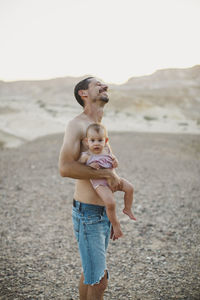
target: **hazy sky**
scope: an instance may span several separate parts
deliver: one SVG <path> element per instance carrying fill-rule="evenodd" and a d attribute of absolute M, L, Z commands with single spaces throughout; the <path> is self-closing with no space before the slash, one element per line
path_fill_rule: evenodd
<path fill-rule="evenodd" d="M 68 76 L 81 76 L 87 74 L 97 76 L 108 82 L 120 83 L 125 81 L 130 77 L 153 73 L 156 69 L 171 68 L 181 68 L 190 67 L 200 63 L 200 0 L 75 0 L 0 0 L 0 80 L 38 79 Z"/>

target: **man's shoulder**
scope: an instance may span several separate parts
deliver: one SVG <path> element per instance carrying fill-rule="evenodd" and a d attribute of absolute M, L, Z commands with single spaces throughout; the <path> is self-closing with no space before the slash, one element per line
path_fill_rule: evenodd
<path fill-rule="evenodd" d="M 78 128 L 82 126 L 82 121 L 83 123 L 81 116 L 79 115 L 75 117 L 68 122 L 67 127 L 69 127 Z"/>
<path fill-rule="evenodd" d="M 86 131 L 86 128 L 90 125 L 91 121 L 87 117 L 82 114 L 81 114 L 79 115 L 78 115 L 72 119 L 68 122 L 68 127 L 74 127 L 78 129 L 83 129 L 81 130 Z"/>
<path fill-rule="evenodd" d="M 82 137 L 85 133 L 85 122 L 81 115 L 79 115 L 75 117 L 68 122 L 66 129 L 67 132 L 73 134 L 78 135 Z"/>

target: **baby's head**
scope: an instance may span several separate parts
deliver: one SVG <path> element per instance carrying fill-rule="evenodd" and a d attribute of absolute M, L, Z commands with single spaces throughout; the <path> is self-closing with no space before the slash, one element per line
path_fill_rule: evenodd
<path fill-rule="evenodd" d="M 104 126 L 98 123 L 92 123 L 92 124 L 88 126 L 86 133 L 86 141 L 91 152 L 95 153 L 93 154 L 97 154 L 101 153 L 108 140 L 106 129 Z"/>

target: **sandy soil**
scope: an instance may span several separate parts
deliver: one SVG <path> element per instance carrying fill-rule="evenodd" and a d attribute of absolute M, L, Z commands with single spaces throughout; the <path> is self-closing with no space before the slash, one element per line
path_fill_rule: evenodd
<path fill-rule="evenodd" d="M 108 253 L 108 266 L 110 273 L 109 287 L 105 294 L 105 300 L 124 300 L 128 299 L 147 300 L 159 300 L 179 299 L 196 300 L 200 298 L 200 255 L 199 251 L 200 243 L 200 207 L 199 203 L 200 193 L 200 136 L 185 134 L 133 133 L 111 133 L 110 138 L 112 147 L 114 152 L 119 159 L 120 165 L 117 173 L 133 182 L 135 189 L 135 197 L 134 210 L 138 222 L 131 222 L 122 212 L 123 204 L 122 193 L 117 192 L 118 214 L 125 235 L 120 241 L 110 242 Z M 51 135 L 25 144 L 15 149 L 0 149 L 0 156 L 0 227 L 1 231 L 0 254 L 0 299 L 4 300 L 19 299 L 58 299 L 74 300 L 78 299 L 78 292 L 77 288 L 81 266 L 76 243 L 73 233 L 71 217 L 71 209 L 74 184 L 73 179 L 61 178 L 58 173 L 57 162 L 60 148 L 62 141 L 62 135 Z"/>
<path fill-rule="evenodd" d="M 42 102 L 22 100 L 20 102 L 4 100 L 0 99 L 0 147 L 10 148 L 17 147 L 29 141 L 35 140 L 37 138 L 51 134 L 63 133 L 64 129 L 69 121 L 82 112 L 80 107 L 76 108 L 68 106 L 50 105 L 40 104 Z M 176 108 L 170 109 L 153 107 L 153 108 L 146 110 L 141 110 L 132 109 L 128 112 L 121 111 L 119 106 L 117 112 L 108 107 L 105 111 L 103 122 L 108 131 L 135 132 L 179 133 L 194 134 L 200 134 L 200 121 L 186 118 Z"/>

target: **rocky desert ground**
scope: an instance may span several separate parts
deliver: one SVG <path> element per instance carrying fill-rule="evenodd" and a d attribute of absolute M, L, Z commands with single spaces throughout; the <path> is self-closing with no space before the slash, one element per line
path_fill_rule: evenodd
<path fill-rule="evenodd" d="M 200 192 L 199 180 L 200 176 L 200 135 L 147 133 L 110 133 L 111 144 L 114 152 L 119 159 L 118 174 L 128 179 L 133 183 L 135 190 L 134 211 L 137 218 L 136 222 L 130 221 L 127 216 L 122 214 L 123 202 L 123 194 L 117 191 L 116 196 L 119 217 L 125 236 L 116 242 L 110 242 L 107 261 L 110 274 L 109 287 L 105 294 L 105 300 L 168 300 L 172 299 L 185 300 L 198 300 L 200 296 L 200 208 L 199 204 Z M 1 237 L 0 258 L 0 299 L 5 300 L 39 299 L 78 300 L 78 284 L 81 267 L 76 241 L 73 234 L 71 214 L 74 180 L 66 178 L 61 178 L 58 173 L 57 162 L 63 135 L 58 134 L 44 137 L 12 149 L 1 149 L 0 154 L 0 167 L 1 171 L 0 190 L 1 195 L 0 218 Z"/>
<path fill-rule="evenodd" d="M 117 212 L 124 232 L 124 237 L 118 241 L 110 242 L 107 261 L 110 274 L 109 287 L 105 294 L 105 300 L 200 300 L 200 292 L 200 137 L 200 65 L 189 69 L 180 69 L 160 70 L 149 76 L 132 78 L 122 86 L 110 85 L 110 101 L 105 111 L 103 122 L 108 128 L 111 146 L 119 161 L 118 174 L 132 182 L 135 190 L 134 211 L 137 218 L 137 222 L 132 222 L 122 213 L 123 205 L 123 194 L 119 192 L 115 194 L 118 208 Z M 73 98 L 73 87 L 81 79 L 67 77 L 41 81 L 0 82 L 0 263 L 0 300 L 51 300 L 78 300 L 78 284 L 81 267 L 77 246 L 73 233 L 71 214 L 74 180 L 60 177 L 57 166 L 59 153 L 65 128 L 67 122 L 82 110 Z"/>

